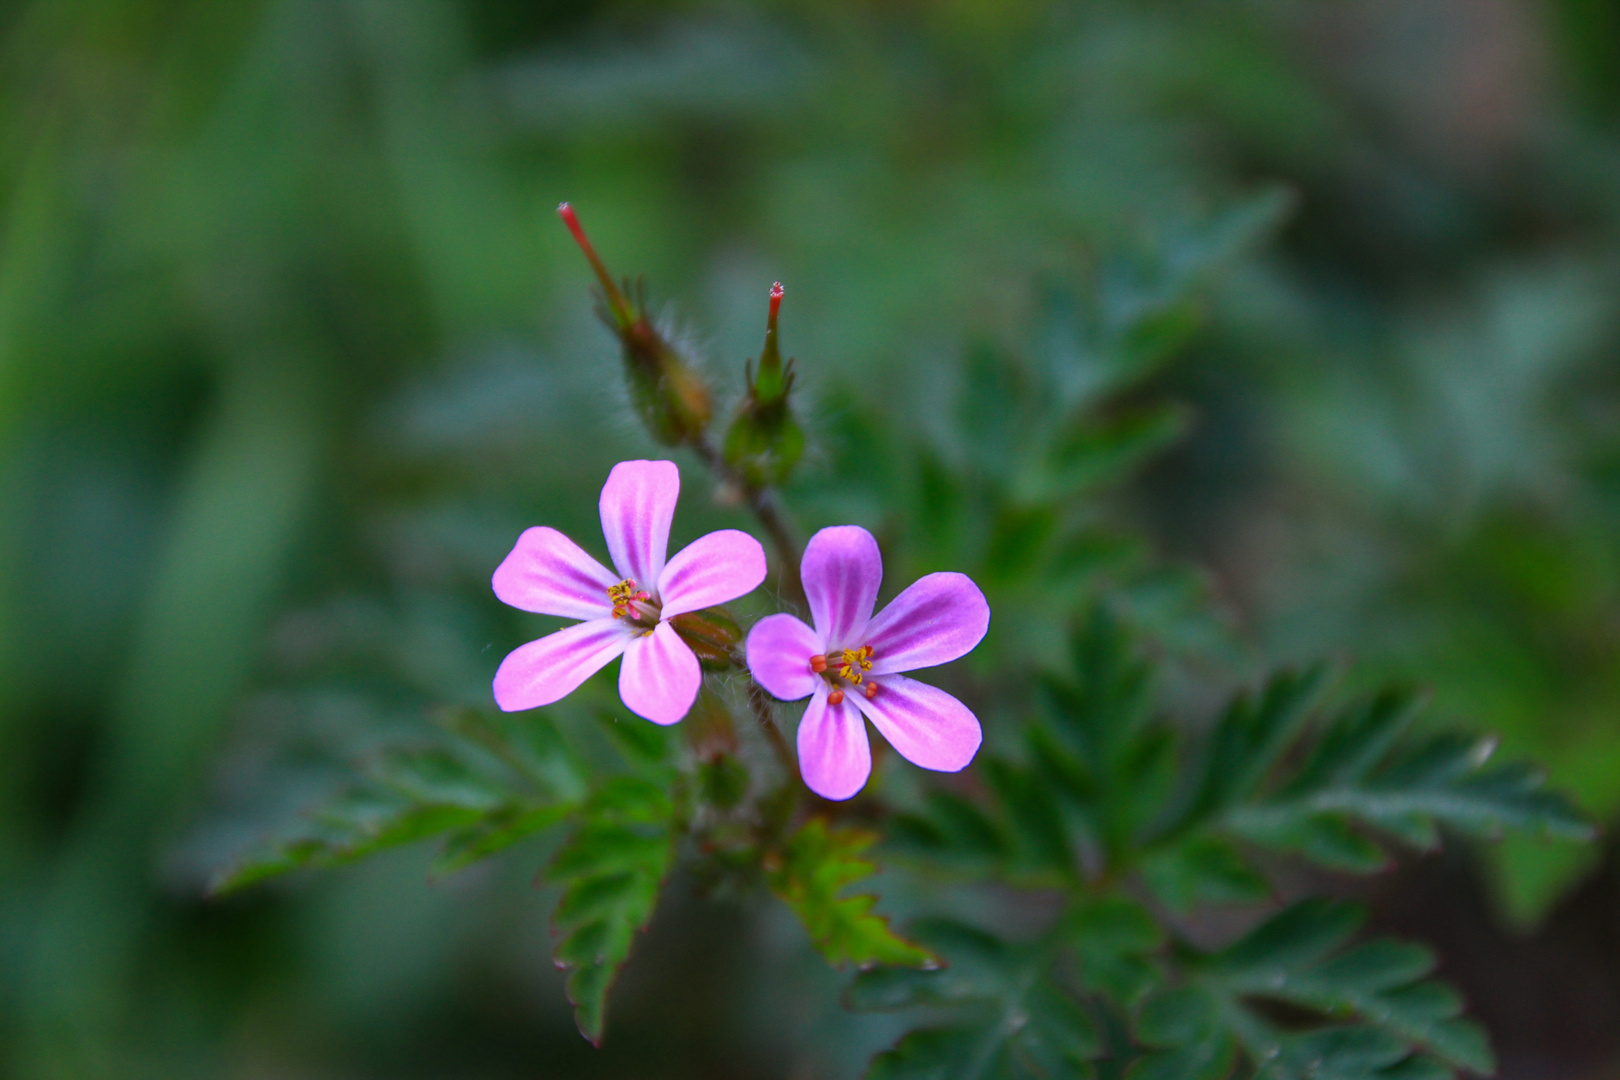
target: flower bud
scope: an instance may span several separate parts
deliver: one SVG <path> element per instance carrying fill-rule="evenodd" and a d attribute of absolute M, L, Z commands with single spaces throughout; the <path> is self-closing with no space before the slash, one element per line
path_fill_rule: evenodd
<path fill-rule="evenodd" d="M 604 321 L 620 340 L 632 402 L 650 435 L 667 446 L 696 440 L 706 429 L 713 415 L 708 388 L 666 334 L 646 314 L 644 297 L 638 289 L 633 299 L 628 281 L 617 285 L 587 238 L 573 208 L 565 202 L 557 210 L 595 272 L 602 292 L 601 314 Z"/>
<path fill-rule="evenodd" d="M 746 378 L 747 390 L 727 433 L 724 448 L 725 458 L 751 486 L 761 487 L 784 482 L 803 454 L 805 435 L 790 411 L 789 396 L 794 380 L 791 358 L 784 366 L 779 353 L 777 318 L 783 291 L 779 282 L 772 286 L 765 344 L 756 368 L 749 364 Z"/>
<path fill-rule="evenodd" d="M 732 654 L 743 637 L 737 624 L 723 608 L 714 607 L 699 611 L 680 614 L 668 620 L 673 629 L 692 650 L 706 670 L 722 671 L 731 666 Z"/>

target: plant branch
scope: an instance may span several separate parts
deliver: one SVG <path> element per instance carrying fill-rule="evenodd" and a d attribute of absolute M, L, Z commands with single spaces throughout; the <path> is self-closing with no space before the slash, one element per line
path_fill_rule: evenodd
<path fill-rule="evenodd" d="M 750 708 L 787 777 L 791 779 L 797 773 L 797 762 L 780 728 L 776 722 L 767 693 L 750 675 L 750 680 L 747 695 Z M 737 666 L 746 670 L 743 656 L 733 653 L 733 661 Z"/>
<path fill-rule="evenodd" d="M 737 490 L 769 536 L 777 555 L 779 584 L 785 597 L 796 604 L 805 601 L 799 573 L 800 549 L 794 530 L 773 489 L 749 483 L 726 460 L 705 434 L 689 440 L 692 447 L 716 477 Z"/>

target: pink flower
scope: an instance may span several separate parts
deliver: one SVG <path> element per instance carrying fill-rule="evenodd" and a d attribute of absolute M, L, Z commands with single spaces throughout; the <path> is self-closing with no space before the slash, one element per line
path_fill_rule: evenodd
<path fill-rule="evenodd" d="M 560 532 L 545 526 L 527 529 L 493 575 L 493 591 L 503 602 L 526 611 L 584 620 L 516 649 L 503 660 L 493 680 L 494 699 L 503 711 L 531 709 L 558 701 L 615 658 L 623 655 L 618 687 L 625 706 L 659 725 L 676 723 L 690 710 L 701 684 L 700 661 L 668 621 L 675 616 L 724 603 L 754 590 L 766 576 L 766 559 L 759 541 L 738 530 L 721 530 L 704 535 L 666 561 L 668 536 L 681 481 L 673 461 L 623 461 L 613 468 L 600 495 L 600 520 L 615 572 L 609 570 Z"/>
<path fill-rule="evenodd" d="M 951 695 L 899 673 L 950 662 L 970 652 L 986 634 L 990 612 L 982 592 L 966 575 L 952 572 L 927 574 L 903 591 L 874 618 L 872 612 L 882 577 L 881 557 L 873 535 L 856 525 L 822 529 L 810 541 L 800 566 L 815 629 L 789 614 L 773 615 L 759 621 L 749 633 L 745 654 L 754 679 L 781 700 L 811 699 L 798 728 L 797 743 L 801 772 L 810 789 L 831 800 L 849 799 L 863 787 L 871 771 L 870 747 L 861 717 L 863 713 L 903 757 L 921 768 L 957 772 L 970 763 L 982 741 L 980 724 L 968 708 Z"/>

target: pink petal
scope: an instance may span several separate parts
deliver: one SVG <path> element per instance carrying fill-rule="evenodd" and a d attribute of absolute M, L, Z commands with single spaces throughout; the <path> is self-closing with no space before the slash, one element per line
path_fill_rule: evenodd
<path fill-rule="evenodd" d="M 816 630 L 829 649 L 854 648 L 864 643 L 864 635 L 882 579 L 881 556 L 876 541 L 868 531 L 858 526 L 837 526 L 822 529 L 811 538 L 801 562 L 802 579 Z"/>
<path fill-rule="evenodd" d="M 929 685 L 900 675 L 889 675 L 877 681 L 880 689 L 872 700 L 857 692 L 850 693 L 845 701 L 852 700 L 901 756 L 918 766 L 936 771 L 955 772 L 965 767 L 973 758 L 982 741 L 981 727 L 974 714 L 952 695 Z"/>
<path fill-rule="evenodd" d="M 852 704 L 848 695 L 840 705 L 828 705 L 828 693 L 824 684 L 815 693 L 801 720 L 797 734 L 797 745 L 801 773 L 808 787 L 822 797 L 832 800 L 848 799 L 860 791 L 868 779 L 871 769 L 870 748 L 860 713 Z"/>
<path fill-rule="evenodd" d="M 673 724 L 682 719 L 692 707 L 700 687 L 702 675 L 698 658 L 667 622 L 660 622 L 653 632 L 632 638 L 626 650 L 620 673 L 619 688 L 621 699 L 629 709 L 646 719 L 662 725 Z"/>
<path fill-rule="evenodd" d="M 566 696 L 593 674 L 623 652 L 630 641 L 625 624 L 609 617 L 579 623 L 522 646 L 510 653 L 502 662 L 494 678 L 493 691 L 496 702 L 503 711 L 517 711 L 548 705 Z"/>
<path fill-rule="evenodd" d="M 511 551 L 494 573 L 492 583 L 496 596 L 506 604 L 526 611 L 579 619 L 594 619 L 608 616 L 613 608 L 606 591 L 620 579 L 562 533 L 549 527 L 534 527 L 524 531 Z"/>
<path fill-rule="evenodd" d="M 826 684 L 809 669 L 809 657 L 826 652 L 823 644 L 813 630 L 796 617 L 788 614 L 774 614 L 759 620 L 749 632 L 745 647 L 747 664 L 754 679 L 776 698 L 786 701 L 797 700 L 811 694 L 818 687 Z"/>
<path fill-rule="evenodd" d="M 724 603 L 752 591 L 764 580 L 767 568 L 764 550 L 756 538 L 737 530 L 720 530 L 701 537 L 671 558 L 657 581 L 657 593 L 663 601 L 663 618 Z"/>
<path fill-rule="evenodd" d="M 970 652 L 985 636 L 990 616 L 989 606 L 981 590 L 965 574 L 944 571 L 923 576 L 897 596 L 870 622 L 865 641 L 873 647 L 873 675 L 907 671 L 948 663 Z"/>
<path fill-rule="evenodd" d="M 635 581 L 641 589 L 653 590 L 664 568 L 669 531 L 680 488 L 679 472 L 674 462 L 637 460 L 618 463 L 612 470 L 601 492 L 600 513 L 604 535 L 612 561 L 621 576 Z"/>

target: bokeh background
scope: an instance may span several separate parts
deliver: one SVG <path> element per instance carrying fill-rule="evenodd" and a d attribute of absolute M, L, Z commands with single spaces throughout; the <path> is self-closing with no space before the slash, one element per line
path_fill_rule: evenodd
<path fill-rule="evenodd" d="M 627 410 L 611 341 L 591 314 L 587 273 L 551 211 L 571 198 L 615 269 L 645 273 L 724 382 L 758 349 L 768 283 L 785 281 L 784 350 L 799 358 L 813 449 L 795 505 L 807 523 L 882 517 L 856 474 L 884 452 L 847 445 L 847 415 L 927 429 L 945 380 L 981 347 L 1051 348 L 1029 329 L 1047 285 L 1256 199 L 1276 216 L 1267 237 L 1206 284 L 1199 335 L 1144 393 L 1188 406 L 1189 434 L 1109 504 L 1154 560 L 1191 571 L 1207 618 L 1189 652 L 1238 669 L 1323 653 L 1354 662 L 1355 678 L 1413 677 L 1432 687 L 1436 719 L 1500 732 L 1505 752 L 1535 757 L 1602 822 L 1620 813 L 1620 6 L 1602 0 L 1246 0 L 1236 3 L 783 0 L 735 5 L 573 0 L 12 0 L 0 12 L 0 1077 L 850 1077 L 895 1028 L 839 1012 L 837 986 L 790 923 L 742 902 L 700 898 L 677 882 L 623 981 L 606 1050 L 580 1041 L 548 961 L 547 899 L 529 888 L 535 853 L 429 887 L 414 853 L 217 902 L 202 898 L 208 874 L 438 700 L 475 700 L 523 627 L 488 596 L 487 575 L 523 526 L 544 521 L 590 537 L 596 490 L 612 461 L 654 451 Z M 1432 940 L 1496 1038 L 1505 1077 L 1620 1076 L 1620 874 L 1610 849 L 1523 844 L 1422 859 L 1373 891 L 1381 925 Z M 741 523 L 689 476 L 677 534 Z"/>

